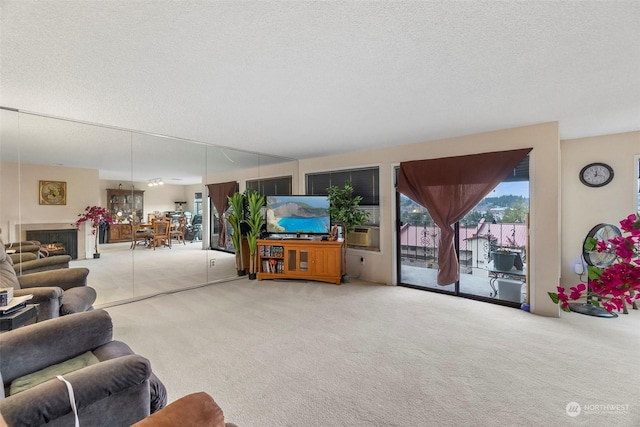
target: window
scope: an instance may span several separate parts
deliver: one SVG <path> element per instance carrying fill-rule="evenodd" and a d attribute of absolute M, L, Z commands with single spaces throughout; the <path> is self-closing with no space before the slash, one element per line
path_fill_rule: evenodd
<path fill-rule="evenodd" d="M 288 195 L 292 194 L 292 176 L 286 176 L 284 177 L 271 178 L 254 180 L 248 180 L 246 183 L 246 188 L 257 191 L 261 195 L 267 196 Z"/>
<path fill-rule="evenodd" d="M 363 197 L 360 205 L 365 211 L 369 212 L 369 223 L 366 225 L 379 225 L 379 201 L 380 197 L 379 188 L 379 167 L 365 168 L 317 173 L 306 174 L 306 194 L 311 195 L 328 195 L 327 189 L 331 186 L 335 186 L 342 187 L 347 180 L 351 182 L 355 194 Z"/>
<path fill-rule="evenodd" d="M 202 215 L 202 194 L 201 192 L 198 192 L 194 193 L 194 210 L 193 214 L 196 215 Z"/>

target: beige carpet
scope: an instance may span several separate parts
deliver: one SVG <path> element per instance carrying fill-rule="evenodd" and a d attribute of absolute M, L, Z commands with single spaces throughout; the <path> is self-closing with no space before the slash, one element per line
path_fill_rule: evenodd
<path fill-rule="evenodd" d="M 191 392 L 205 391 L 213 396 L 223 409 L 227 420 L 243 427 L 292 426 L 549 426 L 584 425 L 640 426 L 640 381 L 637 366 L 640 353 L 640 311 L 615 319 L 603 319 L 568 313 L 559 318 L 545 318 L 515 309 L 412 289 L 355 282 L 339 286 L 314 282 L 254 281 L 243 279 L 108 308 L 115 322 L 115 337 L 129 343 L 136 351 L 150 359 L 154 370 L 168 388 L 170 402 Z M 581 413 L 566 414 L 569 403 L 576 402 Z"/>
<path fill-rule="evenodd" d="M 188 242 L 181 244 L 174 242 L 171 248 L 161 246 L 155 250 L 139 246 L 133 251 L 129 242 L 100 244 L 100 258 L 75 260 L 70 263 L 71 267 L 89 267 L 88 285 L 96 289 L 97 293 L 96 307 L 113 303 L 171 291 L 237 277 L 234 254 L 211 250 L 202 250 L 202 242 Z"/>

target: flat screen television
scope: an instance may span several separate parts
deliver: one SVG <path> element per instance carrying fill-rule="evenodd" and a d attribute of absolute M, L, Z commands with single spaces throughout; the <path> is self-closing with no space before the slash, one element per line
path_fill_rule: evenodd
<path fill-rule="evenodd" d="M 297 235 L 320 234 L 328 234 L 330 227 L 330 216 L 328 211 L 330 204 L 327 196 L 315 196 L 294 195 L 290 196 L 266 196 L 266 230 L 270 235 L 277 234 L 293 234 Z"/>

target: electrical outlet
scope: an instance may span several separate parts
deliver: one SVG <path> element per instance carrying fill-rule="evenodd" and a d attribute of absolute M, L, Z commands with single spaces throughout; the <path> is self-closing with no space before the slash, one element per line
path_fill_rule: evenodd
<path fill-rule="evenodd" d="M 215 261 L 215 259 L 211 259 L 210 262 L 210 268 L 216 267 L 215 266 L 216 259 Z"/>

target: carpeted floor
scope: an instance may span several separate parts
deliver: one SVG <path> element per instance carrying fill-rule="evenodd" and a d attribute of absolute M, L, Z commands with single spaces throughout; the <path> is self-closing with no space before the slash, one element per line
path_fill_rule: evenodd
<path fill-rule="evenodd" d="M 520 310 L 402 287 L 375 285 L 357 281 L 339 286 L 317 282 L 253 281 L 242 279 L 107 308 L 114 320 L 116 338 L 128 343 L 134 350 L 150 359 L 154 370 L 168 388 L 170 402 L 191 392 L 205 391 L 214 397 L 224 411 L 226 420 L 244 427 L 293 426 L 530 426 L 601 425 L 640 426 L 638 356 L 640 352 L 640 311 L 612 320 L 564 312 L 560 319 L 540 317 Z M 571 402 L 577 402 L 581 413 L 566 413 Z"/>

